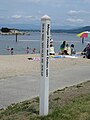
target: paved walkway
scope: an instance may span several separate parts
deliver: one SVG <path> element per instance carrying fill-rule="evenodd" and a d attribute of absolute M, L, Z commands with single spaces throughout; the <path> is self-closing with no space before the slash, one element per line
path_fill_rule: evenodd
<path fill-rule="evenodd" d="M 12 103 L 14 103 L 29 99 L 38 95 L 39 95 L 39 83 L 40 77 L 39 72 L 38 74 L 30 76 L 21 76 L 13 77 L 5 79 L 0 80 L 0 108 L 5 107 L 6 107 Z M 86 65 L 88 66 L 79 66 L 73 67 L 66 69 L 59 71 L 61 70 L 55 71 L 50 71 L 50 91 L 54 91 L 56 89 L 61 88 L 59 89 L 66 87 L 66 86 L 70 86 L 76 84 L 89 80 L 90 80 L 90 66 Z"/>

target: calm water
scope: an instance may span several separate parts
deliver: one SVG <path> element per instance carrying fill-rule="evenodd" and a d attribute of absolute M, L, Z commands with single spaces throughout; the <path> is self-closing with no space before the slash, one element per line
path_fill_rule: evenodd
<path fill-rule="evenodd" d="M 7 47 L 13 47 L 14 49 L 14 54 L 25 54 L 26 52 L 27 45 L 30 49 L 30 53 L 32 53 L 33 48 L 36 48 L 36 53 L 38 53 L 40 49 L 40 33 L 38 32 L 31 32 L 31 34 L 29 35 L 18 35 L 18 41 L 16 44 L 15 38 L 16 40 L 16 36 L 12 35 L 0 35 L 0 55 L 2 54 L 7 55 L 5 54 L 10 54 L 8 50 L 7 51 Z M 76 34 L 59 33 L 51 33 L 51 35 L 54 41 L 55 52 L 59 52 L 59 48 L 61 43 L 62 43 L 62 41 L 66 40 L 71 46 L 72 42 L 75 46 L 77 52 L 78 50 L 78 52 L 83 50 L 83 49 L 90 40 L 88 39 L 89 38 L 85 39 L 85 43 L 83 44 L 82 45 L 81 40 L 80 38 L 76 36 Z"/>

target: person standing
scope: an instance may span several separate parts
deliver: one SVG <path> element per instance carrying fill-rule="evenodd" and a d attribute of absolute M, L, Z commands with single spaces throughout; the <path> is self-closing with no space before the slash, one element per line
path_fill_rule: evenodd
<path fill-rule="evenodd" d="M 29 47 L 27 47 L 26 52 L 28 55 L 29 53 Z"/>
<path fill-rule="evenodd" d="M 13 55 L 13 48 L 11 48 L 11 55 Z"/>
<path fill-rule="evenodd" d="M 33 49 L 33 54 L 37 53 L 36 52 L 36 48 Z"/>

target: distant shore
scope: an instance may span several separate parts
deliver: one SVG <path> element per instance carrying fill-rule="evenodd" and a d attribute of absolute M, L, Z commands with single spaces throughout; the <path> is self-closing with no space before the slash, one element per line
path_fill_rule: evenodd
<path fill-rule="evenodd" d="M 30 35 L 30 32 L 19 32 L 15 33 L 9 32 L 8 33 L 4 32 L 0 32 L 0 35 L 17 35 L 15 34 L 20 35 Z"/>

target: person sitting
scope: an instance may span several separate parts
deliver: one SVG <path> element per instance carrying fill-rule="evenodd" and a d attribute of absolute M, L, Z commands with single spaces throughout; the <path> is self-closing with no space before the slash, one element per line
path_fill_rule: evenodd
<path fill-rule="evenodd" d="M 50 42 L 50 46 L 52 44 L 53 46 L 53 39 L 51 37 Z"/>
<path fill-rule="evenodd" d="M 69 45 L 70 44 L 66 44 L 66 46 L 64 50 L 64 54 L 67 55 L 71 55 L 71 49 Z"/>
<path fill-rule="evenodd" d="M 55 54 L 53 42 L 53 39 L 51 37 L 50 42 L 50 46 L 49 55 L 53 57 Z"/>
<path fill-rule="evenodd" d="M 76 51 L 74 47 L 74 44 L 71 44 L 71 55 L 77 54 L 76 53 Z"/>
<path fill-rule="evenodd" d="M 55 55 L 54 47 L 53 44 L 50 44 L 50 50 L 49 54 L 51 55 Z"/>
<path fill-rule="evenodd" d="M 60 47 L 60 53 L 58 54 L 62 54 L 63 56 L 66 45 L 66 41 L 63 41 L 63 42 Z"/>
<path fill-rule="evenodd" d="M 85 56 L 86 56 L 86 58 L 90 59 L 90 43 L 88 43 L 86 47 L 85 47 L 83 51 Z"/>

